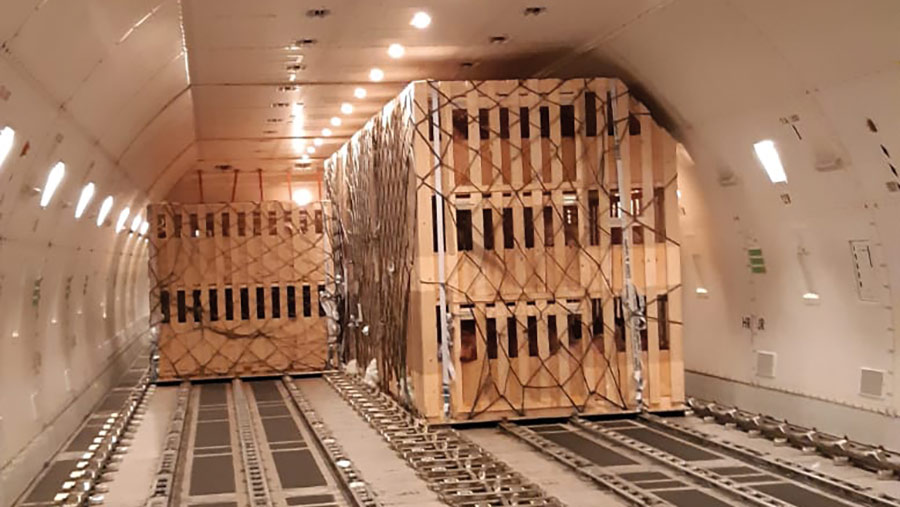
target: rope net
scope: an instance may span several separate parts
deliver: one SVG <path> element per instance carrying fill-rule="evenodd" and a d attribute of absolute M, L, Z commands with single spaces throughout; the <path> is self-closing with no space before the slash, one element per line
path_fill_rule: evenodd
<path fill-rule="evenodd" d="M 667 408 L 682 401 L 679 247 L 677 239 L 676 144 L 619 81 L 601 79 L 413 83 L 326 163 L 325 184 L 331 207 L 329 240 L 337 290 L 343 298 L 342 359 L 378 364 L 380 386 L 429 418 L 444 415 L 459 419 L 547 413 L 554 410 L 585 412 L 623 411 L 636 406 L 635 348 L 640 346 L 641 381 L 651 408 Z M 627 277 L 623 267 L 627 258 L 633 267 Z M 625 286 L 635 287 L 630 301 Z"/>
<path fill-rule="evenodd" d="M 319 292 L 324 289 L 323 248 L 324 219 L 320 205 L 300 207 L 288 202 L 265 201 L 256 203 L 188 204 L 164 203 L 149 205 L 148 214 L 155 225 L 150 232 L 151 324 L 158 330 L 159 378 L 163 380 L 316 371 L 324 369 L 326 356 L 326 336 L 325 313 L 328 303 Z"/>

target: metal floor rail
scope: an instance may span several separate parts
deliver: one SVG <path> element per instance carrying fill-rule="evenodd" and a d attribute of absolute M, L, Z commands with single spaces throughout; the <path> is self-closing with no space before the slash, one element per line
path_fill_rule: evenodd
<path fill-rule="evenodd" d="M 593 470 L 594 464 L 588 460 L 569 450 L 546 439 L 526 426 L 503 422 L 498 426 L 503 430 L 563 464 L 582 476 L 592 481 L 602 488 L 613 493 L 630 504 L 636 506 L 672 506 L 674 505 L 648 493 L 613 474 L 601 473 Z"/>
<path fill-rule="evenodd" d="M 578 417 L 574 417 L 570 420 L 573 425 L 586 431 L 604 441 L 615 446 L 625 448 L 659 463 L 688 477 L 699 483 L 707 485 L 747 505 L 753 505 L 767 507 L 789 507 L 790 504 L 741 484 L 727 477 L 710 470 L 697 466 L 666 452 L 613 431 L 608 430 L 594 423 Z"/>
<path fill-rule="evenodd" d="M 300 413 L 303 421 L 312 434 L 318 447 L 328 459 L 329 466 L 335 476 L 339 481 L 355 507 L 377 507 L 381 505 L 370 486 L 363 480 L 359 472 L 354 466 L 330 431 L 294 383 L 292 377 L 284 376 L 283 382 L 295 406 Z"/>
<path fill-rule="evenodd" d="M 186 420 L 189 406 L 191 386 L 189 382 L 184 382 L 178 387 L 176 406 L 168 430 L 163 451 L 160 458 L 149 499 L 148 499 L 144 507 L 168 507 L 170 504 L 180 450 L 181 450 Z"/>
<path fill-rule="evenodd" d="M 382 393 L 374 393 L 358 381 L 345 374 L 325 374 L 326 380 L 387 442 L 428 485 L 444 503 L 456 507 L 515 506 L 563 506 L 558 500 L 547 495 L 543 490 L 454 430 L 445 428 L 437 429 L 417 419 L 392 399 Z"/>
<path fill-rule="evenodd" d="M 858 503 L 886 507 L 900 507 L 900 499 L 873 492 L 864 487 L 826 474 L 801 464 L 775 457 L 766 456 L 756 451 L 734 443 L 714 437 L 696 430 L 678 425 L 661 417 L 649 414 L 642 414 L 639 421 L 654 429 L 668 433 L 680 438 L 708 448 L 717 450 L 738 460 L 755 465 L 777 474 L 797 480 L 819 489 L 825 490 Z"/>
<path fill-rule="evenodd" d="M 744 411 L 737 408 L 690 398 L 688 404 L 695 414 L 707 420 L 714 420 L 720 424 L 733 426 L 754 435 L 760 435 L 781 444 L 787 444 L 808 452 L 815 451 L 840 463 L 850 462 L 856 466 L 876 472 L 879 476 L 900 478 L 900 454 L 883 448 L 855 442 L 846 438 L 792 424 L 766 415 Z"/>

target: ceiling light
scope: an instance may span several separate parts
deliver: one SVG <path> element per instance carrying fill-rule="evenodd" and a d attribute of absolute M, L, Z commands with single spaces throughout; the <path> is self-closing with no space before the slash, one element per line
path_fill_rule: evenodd
<path fill-rule="evenodd" d="M 1 167 L 13 147 L 15 136 L 14 130 L 9 127 L 0 128 L 0 167 Z"/>
<path fill-rule="evenodd" d="M 139 229 L 141 225 L 142 221 L 142 219 L 140 215 L 136 215 L 132 221 L 131 226 L 130 228 L 131 232 L 137 232 Z"/>
<path fill-rule="evenodd" d="M 324 141 L 320 138 L 316 138 L 313 140 L 313 144 L 316 146 L 322 146 L 323 142 Z"/>
<path fill-rule="evenodd" d="M 51 169 L 46 183 L 41 195 L 40 204 L 40 208 L 47 208 L 54 193 L 63 179 L 65 172 L 65 164 L 60 161 Z"/>
<path fill-rule="evenodd" d="M 353 106 L 349 103 L 346 102 L 341 104 L 340 110 L 342 114 L 347 115 L 352 114 L 353 110 Z"/>
<path fill-rule="evenodd" d="M 410 22 L 410 25 L 416 28 L 420 29 L 424 29 L 428 27 L 431 23 L 431 16 L 425 12 L 419 10 L 413 17 Z"/>
<path fill-rule="evenodd" d="M 704 295 L 708 294 L 708 290 L 706 288 L 702 287 L 697 287 L 695 291 L 696 293 L 700 295 Z"/>
<path fill-rule="evenodd" d="M 391 58 L 398 59 L 404 56 L 405 52 L 405 47 L 398 43 L 394 43 L 389 46 L 388 50 L 388 54 Z"/>
<path fill-rule="evenodd" d="M 310 191 L 302 188 L 294 191 L 292 197 L 295 203 L 299 206 L 305 206 L 312 202 L 312 195 Z"/>
<path fill-rule="evenodd" d="M 307 153 L 310 154 L 314 154 L 316 150 L 315 147 L 311 146 L 310 146 L 306 148 Z"/>
<path fill-rule="evenodd" d="M 357 87 L 354 91 L 354 96 L 358 99 L 363 99 L 367 96 L 367 92 L 365 88 L 359 87 Z"/>
<path fill-rule="evenodd" d="M 812 292 L 808 292 L 804 294 L 803 294 L 802 298 L 805 300 L 819 300 L 820 296 L 816 293 Z"/>
<path fill-rule="evenodd" d="M 107 196 L 101 205 L 96 222 L 98 227 L 102 226 L 108 214 L 111 210 L 114 201 L 112 196 Z"/>
<path fill-rule="evenodd" d="M 121 211 L 117 221 L 115 229 L 116 233 L 121 232 L 124 228 L 128 217 L 130 213 L 130 208 L 126 207 Z"/>
<path fill-rule="evenodd" d="M 296 73 L 292 72 L 289 75 L 289 81 L 291 82 L 295 82 L 296 80 Z"/>
<path fill-rule="evenodd" d="M 149 224 L 145 219 L 140 226 L 139 233 L 143 237 L 147 232 L 149 228 Z"/>
<path fill-rule="evenodd" d="M 95 186 L 93 182 L 89 182 L 83 189 L 80 195 L 78 202 L 76 206 L 75 214 L 75 218 L 78 219 L 82 216 L 86 208 L 90 202 L 94 194 Z"/>
<path fill-rule="evenodd" d="M 777 150 L 772 140 L 764 140 L 754 144 L 754 148 L 756 155 L 762 164 L 772 183 L 776 183 L 787 182 L 786 175 Z"/>
<path fill-rule="evenodd" d="M 338 117 L 332 117 L 330 121 L 330 122 L 332 126 L 337 127 L 341 125 L 342 124 L 342 120 Z"/>
<path fill-rule="evenodd" d="M 378 82 L 384 80 L 384 73 L 381 69 L 377 68 L 370 69 L 369 79 L 374 82 Z"/>
<path fill-rule="evenodd" d="M 301 157 L 301 162 L 309 162 L 310 160 L 310 158 L 308 154 L 303 154 Z"/>
<path fill-rule="evenodd" d="M 321 132 L 323 136 L 328 137 L 329 137 L 332 135 L 332 131 L 331 130 L 327 128 L 323 128 Z"/>

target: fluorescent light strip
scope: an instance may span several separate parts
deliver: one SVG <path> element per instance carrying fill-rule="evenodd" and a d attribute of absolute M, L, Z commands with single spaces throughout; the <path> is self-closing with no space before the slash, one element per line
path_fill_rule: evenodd
<path fill-rule="evenodd" d="M 142 219 L 140 215 L 138 213 L 133 219 L 130 228 L 131 232 L 137 232 L 139 229 L 143 220 Z"/>
<path fill-rule="evenodd" d="M 99 211 L 96 223 L 98 227 L 102 226 L 106 219 L 113 206 L 114 200 L 112 196 L 107 196 L 104 200 Z"/>
<path fill-rule="evenodd" d="M 130 208 L 126 206 L 120 213 L 116 224 L 115 231 L 117 233 L 121 232 L 125 228 L 125 224 L 127 220 L 130 213 Z"/>
<path fill-rule="evenodd" d="M 46 208 L 49 204 L 53 196 L 64 176 L 65 172 L 65 164 L 60 161 L 52 168 L 49 174 L 44 188 L 41 194 L 40 205 L 41 208 Z"/>
<path fill-rule="evenodd" d="M 2 167 L 8 155 L 11 151 L 15 140 L 15 131 L 9 127 L 0 128 L 0 167 Z"/>
<path fill-rule="evenodd" d="M 76 206 L 75 214 L 75 218 L 78 219 L 82 216 L 86 208 L 92 199 L 95 191 L 95 186 L 93 182 L 89 182 L 83 189 L 80 196 L 79 200 Z"/>
<path fill-rule="evenodd" d="M 764 140 L 754 144 L 754 149 L 757 157 L 762 164 L 772 183 L 787 183 L 787 178 L 780 157 L 773 141 L 769 140 Z"/>

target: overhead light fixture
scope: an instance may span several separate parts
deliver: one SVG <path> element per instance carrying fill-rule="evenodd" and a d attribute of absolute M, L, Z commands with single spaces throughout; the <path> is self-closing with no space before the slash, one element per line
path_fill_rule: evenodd
<path fill-rule="evenodd" d="M 107 196 L 101 205 L 96 222 L 98 227 L 102 226 L 106 219 L 113 205 L 114 201 L 113 196 Z"/>
<path fill-rule="evenodd" d="M 808 292 L 804 294 L 803 293 L 802 299 L 812 301 L 819 300 L 820 298 L 819 294 L 812 292 Z"/>
<path fill-rule="evenodd" d="M 316 150 L 315 147 L 311 146 L 310 146 L 306 148 L 307 153 L 310 154 L 314 154 Z"/>
<path fill-rule="evenodd" d="M 379 68 L 374 68 L 370 70 L 369 79 L 374 82 L 381 82 L 384 78 L 384 72 Z"/>
<path fill-rule="evenodd" d="M 301 157 L 301 162 L 309 162 L 310 160 L 310 156 L 307 154 L 303 154 Z"/>
<path fill-rule="evenodd" d="M 342 122 L 341 118 L 337 117 L 332 117 L 330 121 L 331 125 L 335 127 L 341 126 Z"/>
<path fill-rule="evenodd" d="M 706 288 L 702 287 L 697 287 L 695 290 L 696 293 L 700 295 L 706 295 L 708 294 L 708 290 Z"/>
<path fill-rule="evenodd" d="M 405 49 L 404 46 L 398 43 L 392 43 L 388 48 L 388 54 L 391 58 L 398 59 L 403 57 L 405 53 Z"/>
<path fill-rule="evenodd" d="M 82 216 L 86 208 L 90 202 L 94 194 L 95 186 L 93 182 L 89 182 L 83 189 L 80 195 L 78 202 L 76 206 L 75 214 L 75 218 L 78 219 Z"/>
<path fill-rule="evenodd" d="M 318 147 L 318 146 L 322 146 L 323 142 L 324 141 L 320 138 L 316 138 L 313 140 L 313 144 Z"/>
<path fill-rule="evenodd" d="M 44 188 L 41 193 L 40 206 L 42 208 L 46 208 L 49 204 L 56 190 L 64 177 L 65 171 L 65 164 L 60 161 L 54 165 L 49 174 Z"/>
<path fill-rule="evenodd" d="M 418 11 L 413 17 L 410 22 L 410 25 L 418 29 L 425 29 L 430 25 L 432 20 L 430 15 L 423 11 Z"/>
<path fill-rule="evenodd" d="M 354 96 L 358 99 L 363 99 L 367 96 L 367 92 L 365 88 L 360 87 L 356 87 L 354 91 Z"/>
<path fill-rule="evenodd" d="M 340 109 L 341 113 L 345 115 L 349 115 L 353 113 L 353 108 L 352 104 L 346 102 L 341 105 Z"/>
<path fill-rule="evenodd" d="M 312 194 L 308 189 L 302 188 L 293 192 L 292 198 L 298 206 L 305 206 L 312 202 Z"/>
<path fill-rule="evenodd" d="M 130 228 L 131 232 L 137 232 L 139 229 L 143 220 L 142 219 L 140 215 L 138 213 L 133 219 Z"/>
<path fill-rule="evenodd" d="M 332 135 L 332 131 L 331 130 L 327 128 L 323 128 L 321 132 L 323 136 L 328 137 L 329 137 Z"/>
<path fill-rule="evenodd" d="M 757 157 L 762 164 L 772 183 L 786 183 L 787 179 L 780 157 L 773 141 L 771 140 L 763 140 L 754 144 L 754 149 Z"/>
<path fill-rule="evenodd" d="M 120 213 L 116 224 L 115 231 L 117 233 L 121 232 L 125 228 L 125 224 L 127 220 L 130 213 L 130 208 L 126 206 Z"/>
<path fill-rule="evenodd" d="M 4 162 L 5 161 L 13 146 L 15 138 L 15 131 L 9 127 L 0 128 L 0 167 L 2 167 Z"/>
<path fill-rule="evenodd" d="M 146 235 L 148 231 L 149 227 L 149 223 L 145 220 L 140 224 L 139 234 L 142 236 Z"/>
<path fill-rule="evenodd" d="M 289 75 L 289 81 L 291 82 L 295 82 L 296 80 L 296 73 L 292 72 Z"/>

